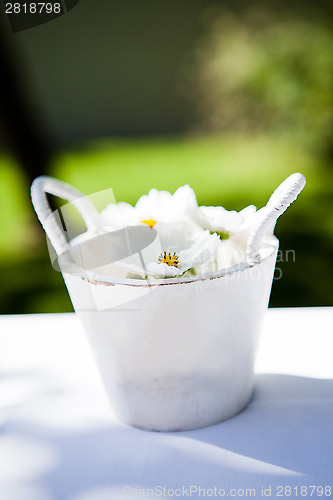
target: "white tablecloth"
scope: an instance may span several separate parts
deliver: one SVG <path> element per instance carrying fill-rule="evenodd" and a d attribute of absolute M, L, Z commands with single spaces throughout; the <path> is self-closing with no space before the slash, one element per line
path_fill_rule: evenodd
<path fill-rule="evenodd" d="M 213 498 L 229 497 L 312 498 L 333 496 L 333 312 L 333 308 L 311 308 L 307 309 L 270 309 L 265 320 L 256 368 L 256 388 L 253 400 L 246 410 L 228 421 L 205 429 L 176 433 L 154 433 L 131 428 L 117 421 L 112 414 L 79 321 L 73 314 L 59 314 L 0 317 L 0 500 L 97 500 L 152 497 Z"/>

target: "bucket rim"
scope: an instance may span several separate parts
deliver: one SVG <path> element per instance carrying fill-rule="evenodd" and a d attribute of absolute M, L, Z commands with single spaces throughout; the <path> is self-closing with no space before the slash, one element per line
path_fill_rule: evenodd
<path fill-rule="evenodd" d="M 156 278 L 138 279 L 117 277 L 105 276 L 79 266 L 72 258 L 69 251 L 62 253 L 57 259 L 60 270 L 62 274 L 67 274 L 80 277 L 91 284 L 108 286 L 121 285 L 137 287 L 147 287 L 189 283 L 199 281 L 206 281 L 226 277 L 245 270 L 259 266 L 271 258 L 274 253 L 278 251 L 279 241 L 275 235 L 270 235 L 268 243 L 261 248 L 264 250 L 264 256 L 260 261 L 253 264 L 242 262 L 231 267 L 222 269 L 216 272 L 211 272 L 193 276 L 155 279 Z"/>

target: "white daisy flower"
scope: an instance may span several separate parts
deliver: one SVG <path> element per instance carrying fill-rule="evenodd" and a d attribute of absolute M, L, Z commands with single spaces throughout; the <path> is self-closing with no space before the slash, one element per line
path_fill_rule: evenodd
<path fill-rule="evenodd" d="M 257 209 L 254 205 L 250 205 L 239 212 L 235 211 L 229 211 L 222 207 L 218 206 L 202 206 L 198 207 L 198 211 L 196 219 L 198 223 L 203 229 L 207 229 L 211 232 L 217 232 L 220 236 L 222 240 L 228 239 L 233 237 L 242 231 L 246 227 L 247 227 Z"/>
<path fill-rule="evenodd" d="M 100 213 L 105 226 L 111 228 L 119 228 L 141 224 L 145 224 L 152 228 L 159 222 L 175 222 L 179 220 L 185 220 L 190 221 L 189 212 L 198 207 L 196 197 L 194 191 L 187 185 L 181 187 L 173 194 L 163 190 L 151 189 L 147 195 L 142 195 L 134 207 L 128 203 L 124 202 L 109 205 Z"/>
<path fill-rule="evenodd" d="M 255 205 L 250 205 L 239 212 L 233 211 L 229 211 L 222 207 L 204 206 L 199 207 L 196 214 L 196 221 L 202 228 L 210 231 L 211 233 L 216 232 L 221 239 L 216 258 L 205 265 L 198 270 L 200 273 L 217 271 L 218 270 L 231 267 L 242 262 L 246 261 L 246 251 L 248 238 L 259 211 L 257 211 Z"/>
<path fill-rule="evenodd" d="M 216 234 L 212 234 L 207 230 L 203 230 L 194 232 L 189 224 L 182 222 L 171 223 L 157 222 L 154 226 L 154 232 L 156 229 L 156 238 L 151 244 L 142 250 L 139 254 L 133 255 L 117 263 L 119 265 L 126 268 L 129 272 L 142 278 L 148 276 L 156 278 L 170 278 L 184 275 L 184 273 L 193 268 L 199 266 L 208 261 L 216 254 L 220 241 Z"/>

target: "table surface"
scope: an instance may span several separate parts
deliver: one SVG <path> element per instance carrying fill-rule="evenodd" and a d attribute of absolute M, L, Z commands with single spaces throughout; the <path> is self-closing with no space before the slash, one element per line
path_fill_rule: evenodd
<path fill-rule="evenodd" d="M 246 410 L 226 422 L 201 430 L 173 433 L 159 433 L 143 431 L 126 426 L 115 419 L 110 408 L 79 320 L 74 314 L 0 316 L 0 500 L 102 500 L 149 497 L 220 498 L 224 496 L 265 498 L 333 496 L 333 308 L 300 308 L 296 309 L 270 309 L 265 318 L 256 367 L 256 386 L 254 398 Z"/>

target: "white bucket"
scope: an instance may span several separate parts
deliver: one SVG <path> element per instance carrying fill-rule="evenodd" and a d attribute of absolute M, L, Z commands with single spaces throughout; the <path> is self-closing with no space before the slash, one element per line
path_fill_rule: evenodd
<path fill-rule="evenodd" d="M 59 264 L 75 310 L 81 318 L 114 411 L 123 422 L 139 428 L 158 431 L 173 431 L 199 428 L 218 423 L 237 414 L 249 403 L 253 390 L 253 371 L 262 318 L 268 304 L 279 241 L 273 236 L 266 238 L 265 247 L 255 247 L 257 230 L 251 239 L 248 262 L 215 274 L 191 278 L 164 279 L 149 283 L 144 280 L 133 280 L 116 277 L 99 276 L 87 271 L 75 256 L 79 254 L 81 246 L 90 238 L 89 232 L 71 242 L 70 249 L 55 216 L 48 207 L 45 191 L 74 202 L 91 228 L 97 214 L 88 201 L 70 187 L 48 177 L 37 178 L 32 187 L 32 197 L 35 208 L 59 256 Z M 95 250 L 92 244 L 88 251 Z"/>

